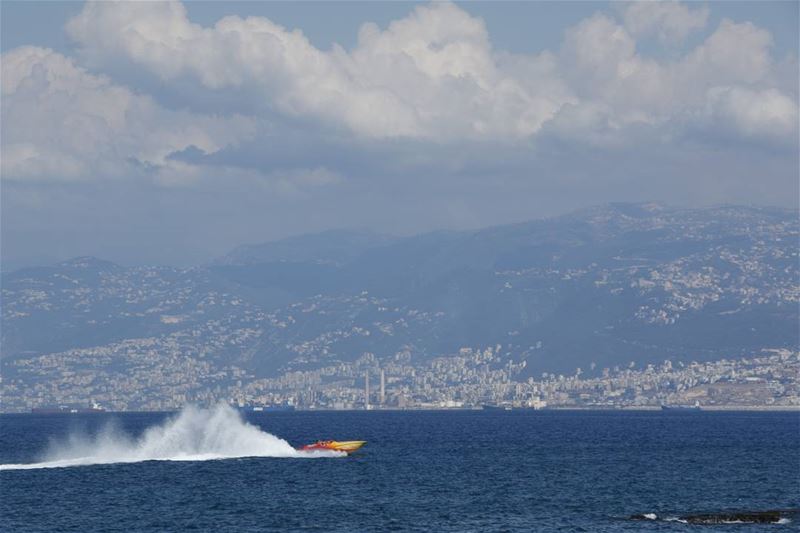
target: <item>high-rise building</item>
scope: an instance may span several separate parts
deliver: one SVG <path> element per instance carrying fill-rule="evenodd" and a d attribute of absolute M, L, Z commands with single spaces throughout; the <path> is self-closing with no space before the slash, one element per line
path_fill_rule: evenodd
<path fill-rule="evenodd" d="M 369 382 L 369 372 L 367 369 L 365 372 L 365 410 L 369 410 L 369 401 L 370 397 Z"/>
<path fill-rule="evenodd" d="M 379 402 L 381 406 L 383 406 L 385 401 L 385 373 L 384 369 L 381 369 L 380 374 L 380 391 Z"/>

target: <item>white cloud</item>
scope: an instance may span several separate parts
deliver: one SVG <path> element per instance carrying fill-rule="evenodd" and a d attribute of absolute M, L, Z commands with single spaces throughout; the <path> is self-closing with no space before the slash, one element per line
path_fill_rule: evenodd
<path fill-rule="evenodd" d="M 2 55 L 2 104 L 3 126 L 2 151 L 2 175 L 6 179 L 78 180 L 125 175 L 133 165 L 163 165 L 168 154 L 193 146 L 206 153 L 212 153 L 253 133 L 252 120 L 239 117 L 222 118 L 193 115 L 189 113 L 163 109 L 148 96 L 139 95 L 126 88 L 113 84 L 105 77 L 92 74 L 75 64 L 73 60 L 51 50 L 37 47 L 22 47 Z"/>
<path fill-rule="evenodd" d="M 360 28 L 358 44 L 350 52 L 336 46 L 329 52 L 316 49 L 299 30 L 290 31 L 262 17 L 226 17 L 207 29 L 189 21 L 181 3 L 88 3 L 80 15 L 69 21 L 68 30 L 92 65 L 105 65 L 122 58 L 152 72 L 166 82 L 187 79 L 212 92 L 245 87 L 273 111 L 348 129 L 357 136 L 376 138 L 402 137 L 450 141 L 467 139 L 510 140 L 534 137 L 550 120 L 560 136 L 584 139 L 642 124 L 654 126 L 701 114 L 708 106 L 711 87 L 728 87 L 752 91 L 771 90 L 790 99 L 776 84 L 769 32 L 748 23 L 738 24 L 726 20 L 698 47 L 675 60 L 659 61 L 640 55 L 635 37 L 655 33 L 664 42 L 677 42 L 705 26 L 709 14 L 706 8 L 693 9 L 674 2 L 634 3 L 624 9 L 624 25 L 600 13 L 568 30 L 559 56 L 547 52 L 527 57 L 494 51 L 484 23 L 453 4 L 440 3 L 419 7 L 382 30 L 370 22 Z M 745 128 L 744 122 L 728 122 L 725 127 Z M 788 113 L 781 121 L 792 117 L 788 105 L 779 109 Z M 585 130 L 586 120 L 591 120 L 592 128 Z M 752 128 L 740 132 L 752 137 Z"/>
<path fill-rule="evenodd" d="M 580 100 L 576 105 L 564 107 L 554 120 L 554 131 L 563 137 L 596 141 L 603 124 L 609 134 L 629 126 L 640 125 L 673 127 L 701 116 L 705 128 L 714 127 L 713 118 L 721 118 L 720 113 L 707 113 L 710 107 L 719 108 L 719 93 L 712 89 L 725 87 L 737 94 L 770 94 L 770 120 L 786 125 L 782 130 L 787 135 L 796 134 L 796 105 L 788 95 L 790 90 L 777 87 L 776 69 L 769 52 L 772 40 L 768 32 L 749 23 L 735 23 L 725 19 L 703 43 L 674 61 L 657 61 L 637 53 L 635 41 L 625 28 L 606 15 L 597 14 L 568 30 L 559 62 Z M 716 127 L 726 129 L 726 136 L 775 138 L 764 128 L 753 128 L 751 121 L 727 120 L 718 121 Z M 756 99 L 736 98 L 739 104 Z M 591 116 L 591 128 L 585 123 Z"/>
<path fill-rule="evenodd" d="M 770 54 L 772 38 L 769 32 L 749 22 L 739 23 L 724 19 L 716 30 L 699 46 L 688 54 L 681 62 L 682 69 L 679 73 L 687 83 L 694 77 L 710 84 L 710 80 L 719 83 L 754 84 L 761 83 L 772 83 L 771 77 L 774 62 Z"/>
<path fill-rule="evenodd" d="M 681 128 L 749 140 L 783 143 L 797 135 L 797 107 L 795 90 L 787 85 L 786 66 L 777 67 L 771 55 L 772 35 L 755 25 L 724 20 L 700 45 L 669 61 L 644 56 L 637 48 L 637 37 L 653 32 L 672 43 L 705 26 L 709 12 L 673 3 L 632 4 L 623 11 L 624 24 L 605 14 L 597 14 L 568 29 L 561 50 L 533 55 L 512 54 L 494 50 L 484 23 L 453 4 L 440 3 L 419 7 L 382 30 L 369 22 L 360 28 L 357 45 L 349 52 L 335 45 L 330 51 L 317 50 L 299 30 L 290 31 L 262 17 L 225 17 L 209 28 L 191 22 L 183 5 L 177 2 L 90 2 L 66 27 L 80 46 L 80 58 L 97 71 L 114 64 L 134 64 L 170 84 L 212 94 L 232 92 L 250 101 L 253 117 L 232 116 L 221 104 L 218 116 L 166 109 L 149 97 L 90 72 L 70 58 L 43 48 L 24 47 L 2 55 L 3 122 L 2 171 L 4 178 L 78 180 L 123 175 L 138 167 L 148 169 L 159 184 L 197 183 L 203 171 L 238 177 L 237 171 L 171 160 L 166 156 L 193 146 L 208 155 L 262 134 L 274 140 L 281 136 L 269 122 L 276 114 L 299 119 L 306 129 L 321 125 L 350 132 L 355 142 L 378 142 L 390 138 L 457 143 L 468 141 L 509 143 L 550 136 L 600 147 L 633 146 L 644 125 L 667 142 Z M 296 187 L 340 182 L 339 169 L 320 171 L 314 162 L 307 171 L 260 169 L 261 176 Z"/>
<path fill-rule="evenodd" d="M 655 34 L 662 43 L 676 45 L 684 42 L 689 33 L 705 28 L 709 14 L 709 9 L 705 7 L 693 9 L 676 1 L 639 1 L 628 4 L 624 10 L 624 20 L 626 29 L 633 35 L 640 36 Z"/>
<path fill-rule="evenodd" d="M 168 82 L 187 75 L 212 91 L 241 86 L 253 87 L 277 110 L 291 115 L 317 117 L 366 137 L 472 138 L 477 137 L 523 137 L 535 133 L 571 96 L 553 69 L 547 69 L 548 57 L 526 59 L 547 79 L 539 81 L 549 89 L 546 94 L 503 69 L 493 53 L 484 23 L 451 4 L 436 4 L 415 9 L 408 17 L 394 22 L 383 32 L 373 24 L 366 24 L 360 29 L 358 46 L 349 53 L 338 46 L 328 53 L 317 49 L 298 30 L 290 31 L 264 18 L 227 16 L 210 29 L 191 23 L 181 3 L 90 3 L 67 26 L 69 34 L 82 45 L 85 56 L 95 64 L 106 64 L 121 56 L 149 70 Z"/>
<path fill-rule="evenodd" d="M 794 144 L 793 134 L 796 132 L 798 120 L 798 109 L 796 103 L 775 89 L 756 90 L 734 87 L 716 87 L 709 90 L 708 94 L 707 117 L 715 123 L 727 126 L 733 131 L 737 131 L 747 137 L 773 139 Z"/>

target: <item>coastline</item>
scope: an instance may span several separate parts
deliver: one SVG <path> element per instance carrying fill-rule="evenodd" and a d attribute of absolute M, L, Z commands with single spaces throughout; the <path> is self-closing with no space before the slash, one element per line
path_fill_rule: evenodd
<path fill-rule="evenodd" d="M 293 411 L 245 411 L 245 413 L 255 413 L 268 415 L 293 413 L 332 412 L 445 412 L 472 411 L 503 412 L 555 412 L 559 411 L 606 412 L 662 412 L 661 406 L 549 406 L 541 409 L 515 407 L 509 410 L 496 410 L 491 411 L 476 407 L 431 407 L 417 408 L 411 407 L 399 408 L 395 407 L 371 408 L 366 410 L 362 408 L 340 409 L 316 408 L 307 409 L 298 408 Z M 800 405 L 791 406 L 754 406 L 732 405 L 716 405 L 714 406 L 703 406 L 696 412 L 793 412 L 800 413 Z M 139 414 L 178 413 L 180 409 L 170 410 L 134 410 L 73 413 L 35 413 L 28 411 L 0 411 L 0 416 L 9 415 L 64 416 L 87 415 L 120 414 Z"/>

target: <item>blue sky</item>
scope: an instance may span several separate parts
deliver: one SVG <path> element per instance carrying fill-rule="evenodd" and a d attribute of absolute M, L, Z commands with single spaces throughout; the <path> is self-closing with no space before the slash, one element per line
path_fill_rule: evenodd
<path fill-rule="evenodd" d="M 5 267 L 90 254 L 125 263 L 190 264 L 205 261 L 237 245 L 334 228 L 364 228 L 396 234 L 479 227 L 553 215 L 592 204 L 613 201 L 655 201 L 690 206 L 737 203 L 798 207 L 797 91 L 798 2 L 629 3 L 563 2 L 381 3 L 341 2 L 276 3 L 250 2 L 132 3 L 2 2 L 2 259 Z"/>

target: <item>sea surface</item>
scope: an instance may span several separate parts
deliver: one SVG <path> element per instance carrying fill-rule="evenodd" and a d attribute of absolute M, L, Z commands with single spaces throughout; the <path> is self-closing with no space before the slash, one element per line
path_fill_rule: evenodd
<path fill-rule="evenodd" d="M 800 413 L 731 412 L 465 411 L 411 412 L 308 412 L 241 414 L 225 406 L 208 409 L 192 408 L 179 413 L 0 415 L 0 531 L 14 531 L 331 531 L 352 532 L 385 531 L 577 531 L 600 532 L 635 531 L 797 531 L 800 518 L 776 524 L 691 525 L 676 520 L 690 513 L 800 509 Z M 294 447 L 321 439 L 368 440 L 362 451 L 351 456 L 311 456 L 295 452 Z M 653 519 L 632 520 L 637 513 Z"/>

